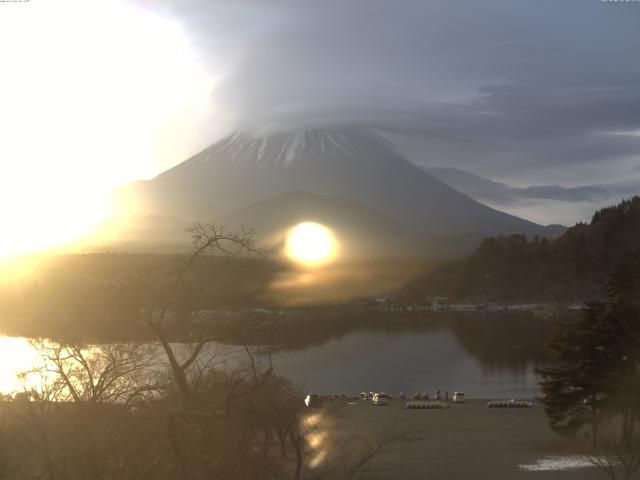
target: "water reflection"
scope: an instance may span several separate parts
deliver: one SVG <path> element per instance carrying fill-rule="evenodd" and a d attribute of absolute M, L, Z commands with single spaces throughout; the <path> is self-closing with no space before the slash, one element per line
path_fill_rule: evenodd
<path fill-rule="evenodd" d="M 544 361 L 544 344 L 555 320 L 535 318 L 527 315 L 476 314 L 468 315 L 411 316 L 388 318 L 326 316 L 308 320 L 272 323 L 249 330 L 234 342 L 257 346 L 270 346 L 276 372 L 289 378 L 304 388 L 321 393 L 356 393 L 363 391 L 407 392 L 444 390 L 465 390 L 469 397 L 533 396 L 538 393 L 535 367 Z M 0 337 L 0 392 L 8 393 L 22 389 L 17 373 L 31 370 L 40 359 L 26 337 Z M 212 364 L 222 368 L 238 351 L 233 345 L 212 344 L 204 357 L 216 360 Z M 189 350 L 188 345 L 182 345 L 185 355 Z"/>
<path fill-rule="evenodd" d="M 0 393 L 7 394 L 23 390 L 23 380 L 17 376 L 21 373 L 29 371 L 41 363 L 41 359 L 38 353 L 29 343 L 29 339 L 21 337 L 0 337 Z"/>
<path fill-rule="evenodd" d="M 450 317 L 447 322 L 456 340 L 463 349 L 475 358 L 485 370 L 504 370 L 514 373 L 523 373 L 533 365 L 537 366 L 546 360 L 545 344 L 554 324 L 559 319 L 537 318 L 529 315 L 490 314 L 469 316 L 460 315 Z"/>
<path fill-rule="evenodd" d="M 544 319 L 512 314 L 458 315 L 415 317 L 362 321 L 355 319 L 349 322 L 326 319 L 301 324 L 293 322 L 277 326 L 268 332 L 254 331 L 243 339 L 249 343 L 267 338 L 271 344 L 279 343 L 273 361 L 277 371 L 307 389 L 321 393 L 354 393 L 365 391 L 405 392 L 447 390 L 465 390 L 470 397 L 480 398 L 523 396 L 531 397 L 539 393 L 535 368 L 545 361 L 545 342 L 556 319 Z"/>
<path fill-rule="evenodd" d="M 269 345 L 279 352 L 293 352 L 315 347 L 320 347 L 348 336 L 356 332 L 375 332 L 385 334 L 387 341 L 392 342 L 403 341 L 393 337 L 409 335 L 419 338 L 425 338 L 443 333 L 447 336 L 453 336 L 457 344 L 464 349 L 467 355 L 472 355 L 485 369 L 499 369 L 523 373 L 531 363 L 538 364 L 545 360 L 545 341 L 558 318 L 537 318 L 527 314 L 507 314 L 503 313 L 471 314 L 448 313 L 433 315 L 399 315 L 393 318 L 367 315 L 355 316 L 324 315 L 310 320 L 270 323 L 244 332 L 235 342 L 251 345 Z"/>

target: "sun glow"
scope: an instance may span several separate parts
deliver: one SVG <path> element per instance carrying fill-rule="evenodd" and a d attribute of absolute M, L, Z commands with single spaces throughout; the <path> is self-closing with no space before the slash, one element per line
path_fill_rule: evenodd
<path fill-rule="evenodd" d="M 328 262 L 335 259 L 337 254 L 338 246 L 335 236 L 331 230 L 325 226 L 314 222 L 303 222 L 292 228 L 288 233 L 286 238 L 285 251 L 286 255 L 291 259 L 303 265 L 310 266 L 317 266 Z"/>
<path fill-rule="evenodd" d="M 29 384 L 28 378 L 19 378 L 19 374 L 33 370 L 39 363 L 40 359 L 36 351 L 29 343 L 28 339 L 20 337 L 6 337 L 2 336 L 0 339 L 0 393 L 5 394 L 10 394 L 18 391 L 22 391 L 25 386 L 34 386 Z"/>
<path fill-rule="evenodd" d="M 185 140 L 206 115 L 207 101 L 214 83 L 201 66 L 180 26 L 171 20 L 120 0 L 32 0 L 28 2 L 2 4 L 0 19 L 0 133 L 0 258 L 23 252 L 40 251 L 87 234 L 100 220 L 114 213 L 112 191 L 117 186 L 155 174 L 178 156 Z"/>

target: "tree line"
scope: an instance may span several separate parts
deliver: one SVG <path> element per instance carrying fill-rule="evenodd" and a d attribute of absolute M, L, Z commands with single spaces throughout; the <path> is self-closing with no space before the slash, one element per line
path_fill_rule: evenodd
<path fill-rule="evenodd" d="M 637 251 L 640 247 L 640 197 L 636 196 L 616 205 L 599 210 L 594 214 L 590 223 L 579 223 L 556 238 L 528 238 L 523 235 L 498 236 L 484 239 L 474 253 L 467 258 L 449 264 L 411 283 L 403 292 L 406 297 L 415 300 L 421 300 L 436 295 L 479 302 L 585 302 L 603 294 L 607 277 L 626 252 Z"/>

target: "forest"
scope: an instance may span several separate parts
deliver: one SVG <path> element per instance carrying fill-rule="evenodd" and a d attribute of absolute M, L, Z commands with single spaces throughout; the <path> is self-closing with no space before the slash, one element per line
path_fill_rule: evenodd
<path fill-rule="evenodd" d="M 636 196 L 617 205 L 597 210 L 590 223 L 579 223 L 556 238 L 528 238 L 523 235 L 498 236 L 484 239 L 474 253 L 467 258 L 453 262 L 409 284 L 403 293 L 404 298 L 416 301 L 424 301 L 435 296 L 445 296 L 452 300 L 462 300 L 481 303 L 490 302 L 557 302 L 562 303 L 583 302 L 596 298 L 603 292 L 606 278 L 625 253 L 637 251 L 640 240 L 640 197 Z"/>

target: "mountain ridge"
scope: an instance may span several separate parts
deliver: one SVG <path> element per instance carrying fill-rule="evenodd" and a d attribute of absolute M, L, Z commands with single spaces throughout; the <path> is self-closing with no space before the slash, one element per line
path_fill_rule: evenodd
<path fill-rule="evenodd" d="M 349 198 L 421 234 L 436 235 L 487 235 L 518 232 L 530 235 L 546 235 L 545 227 L 485 206 L 436 179 L 390 149 L 382 140 L 376 141 L 375 135 L 357 130 L 344 129 L 340 130 L 309 130 L 283 133 L 262 137 L 236 133 L 220 140 L 184 162 L 150 180 L 134 184 L 129 188 L 145 213 L 196 220 L 221 218 L 247 206 L 290 191 L 303 191 L 314 194 Z"/>
<path fill-rule="evenodd" d="M 570 187 L 554 184 L 532 185 L 524 187 L 518 187 L 489 179 L 468 171 L 453 167 L 437 167 L 422 167 L 426 172 L 450 186 L 480 201 L 492 201 L 496 203 L 505 205 L 514 204 L 523 199 L 530 199 L 601 203 L 616 195 L 632 195 L 640 191 L 640 178 L 630 178 L 626 181 Z"/>

